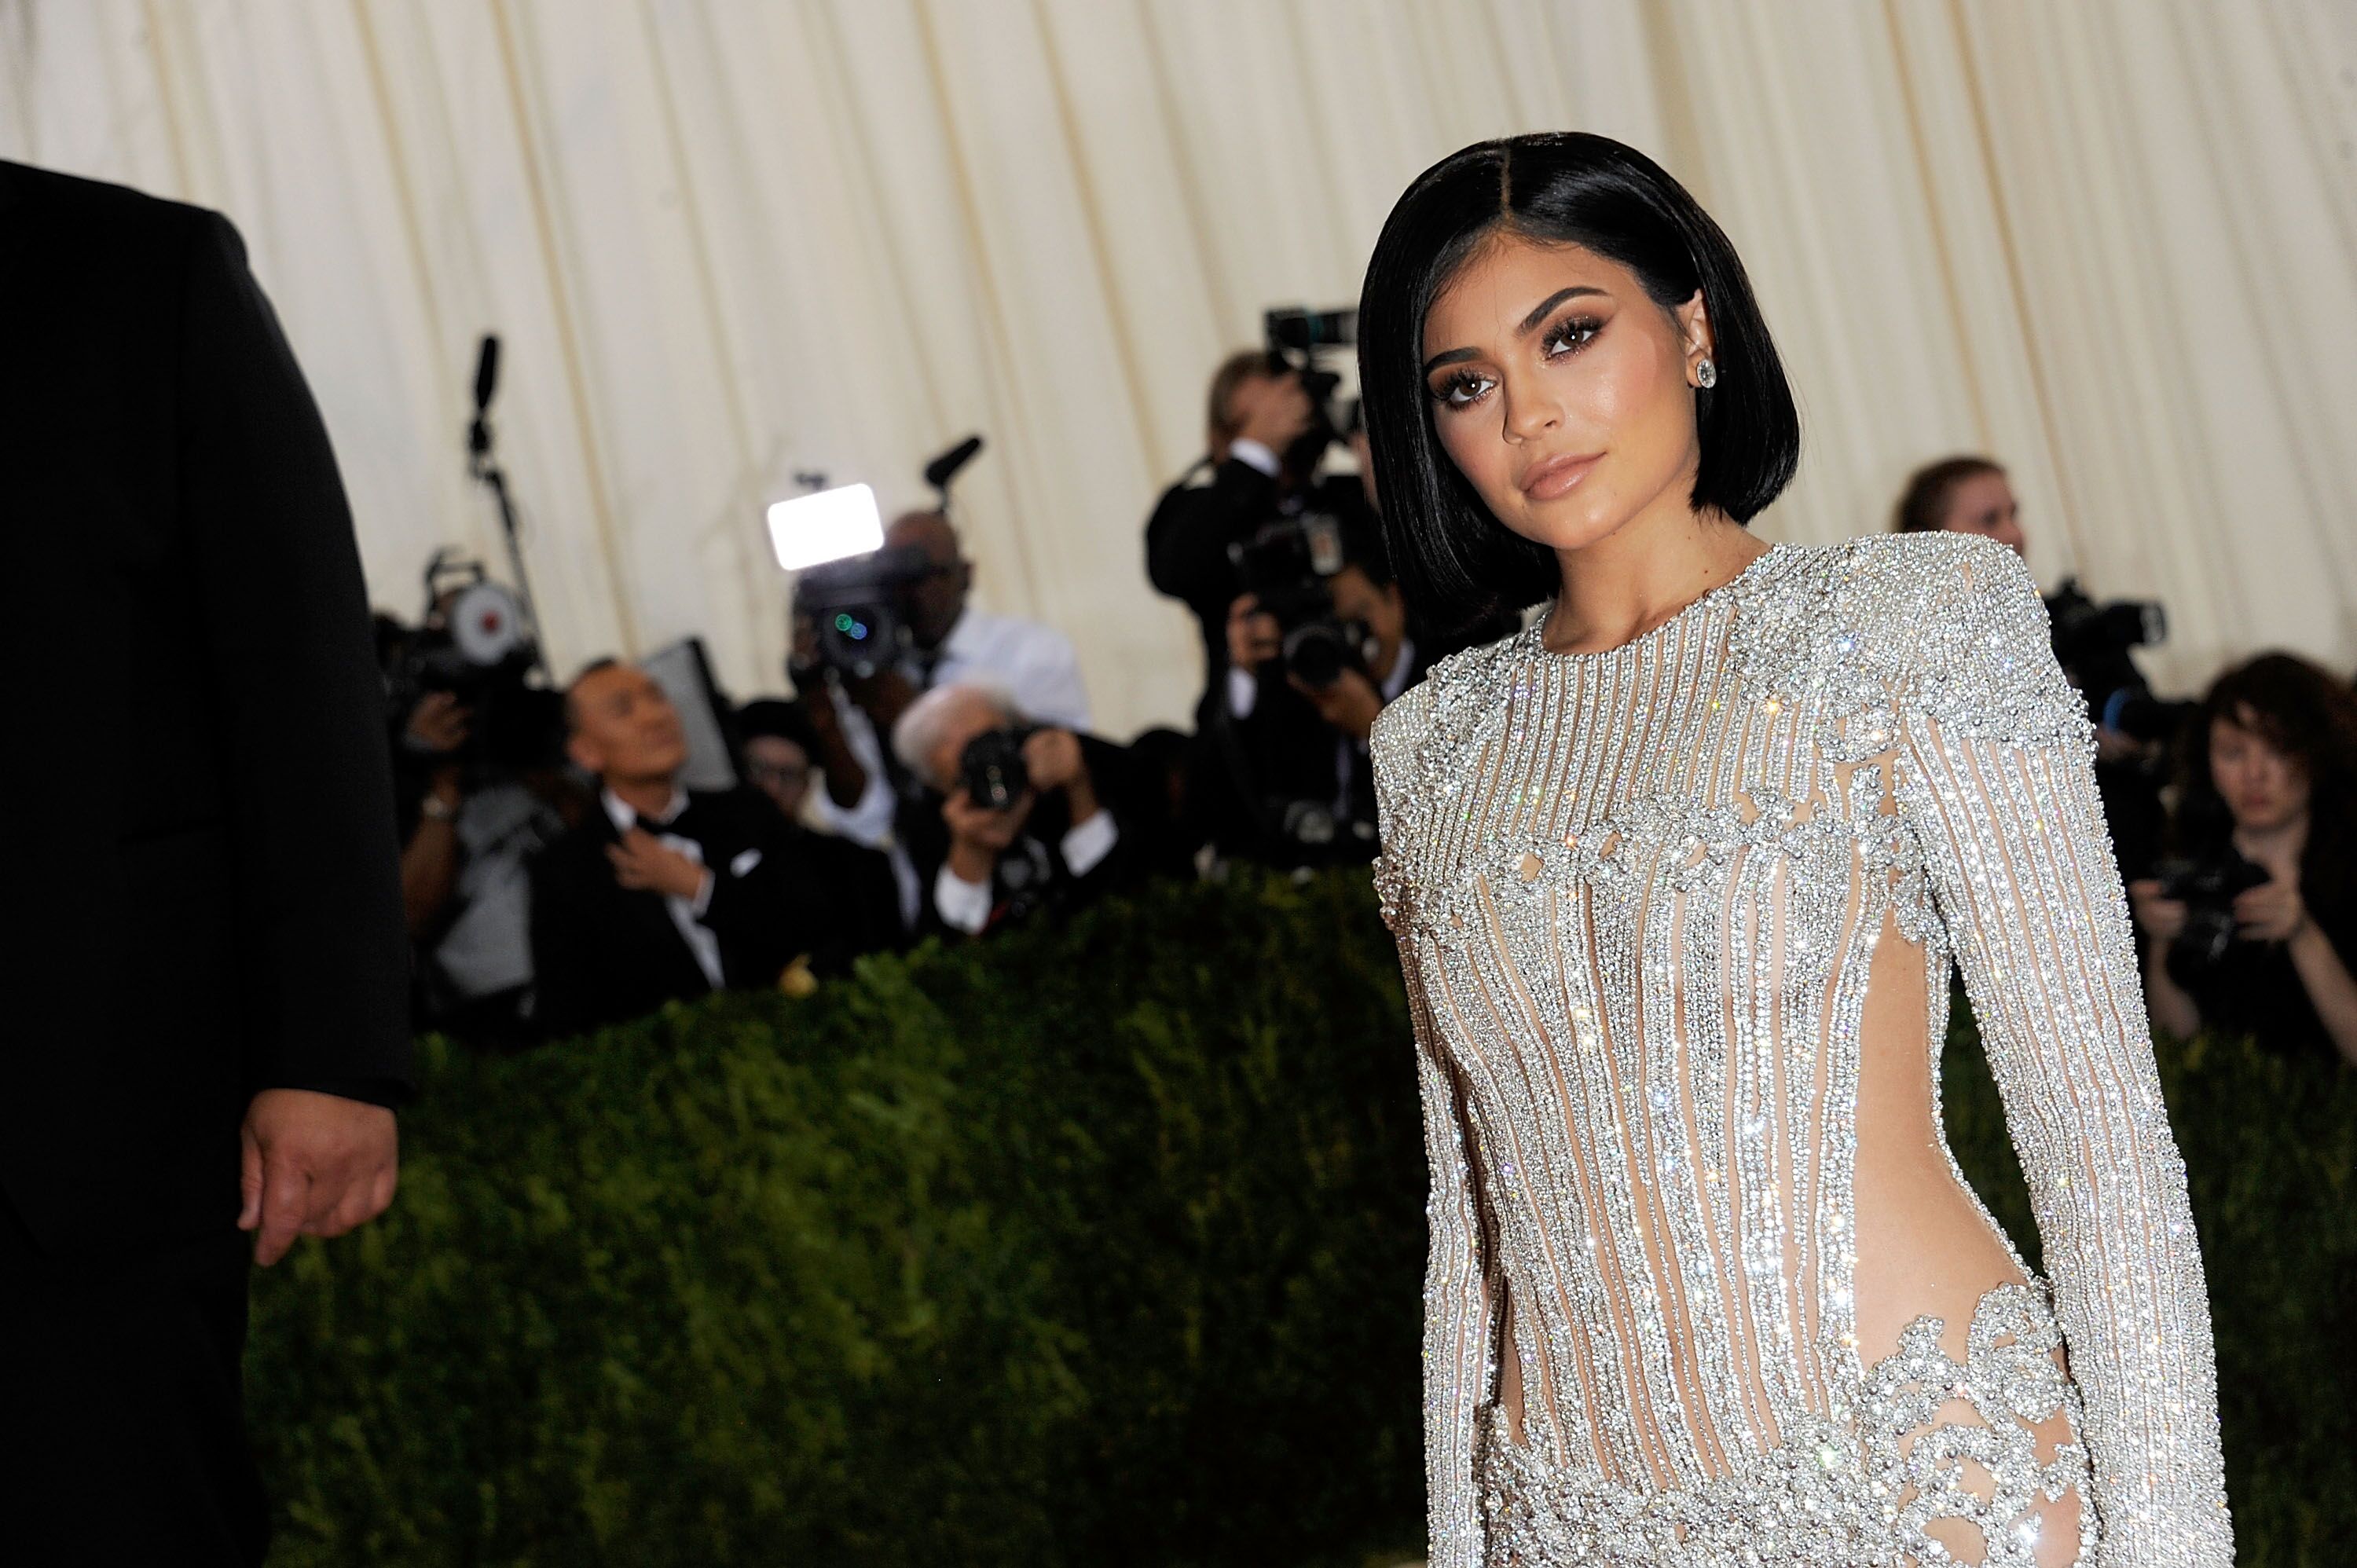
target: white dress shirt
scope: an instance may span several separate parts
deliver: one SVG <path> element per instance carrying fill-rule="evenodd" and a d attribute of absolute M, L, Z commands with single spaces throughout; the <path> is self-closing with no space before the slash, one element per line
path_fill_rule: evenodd
<path fill-rule="evenodd" d="M 664 895 L 665 908 L 698 965 L 716 991 L 726 986 L 717 936 L 699 918 L 708 907 L 715 878 L 708 868 L 694 899 Z M 625 833 L 640 821 L 634 811 L 609 789 L 601 789 L 601 803 L 619 833 Z M 703 847 L 694 840 L 650 827 L 657 841 L 703 866 Z M 689 803 L 685 791 L 675 787 L 661 816 L 663 822 L 673 821 Z"/>

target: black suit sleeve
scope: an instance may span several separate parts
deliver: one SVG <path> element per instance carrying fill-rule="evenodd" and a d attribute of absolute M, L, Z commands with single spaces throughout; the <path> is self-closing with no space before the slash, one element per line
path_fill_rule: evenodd
<path fill-rule="evenodd" d="M 593 898 L 579 870 L 576 836 L 571 834 L 536 854 L 528 865 L 531 890 L 529 929 L 533 971 L 533 1028 L 545 1037 L 563 1037 L 579 1034 L 604 1021 L 607 1009 L 590 924 L 600 901 Z"/>
<path fill-rule="evenodd" d="M 1183 482 L 1164 493 L 1147 527 L 1147 564 L 1150 582 L 1160 593 L 1186 601 L 1201 618 L 1215 615 L 1223 622 L 1227 606 L 1237 591 L 1234 566 L 1227 553 L 1230 543 L 1247 541 L 1273 513 L 1278 494 L 1277 481 L 1240 459 L 1229 456 L 1216 467 L 1211 484 L 1193 487 Z"/>
<path fill-rule="evenodd" d="M 404 1096 L 414 1079 L 405 998 L 408 956 L 401 907 L 383 693 L 352 525 L 327 433 L 273 311 L 246 267 L 243 247 L 228 220 L 209 213 L 195 222 L 186 263 L 178 381 L 180 493 L 200 606 L 202 650 L 219 703 L 215 719 L 227 765 L 252 1086 L 313 1088 L 389 1102 Z"/>

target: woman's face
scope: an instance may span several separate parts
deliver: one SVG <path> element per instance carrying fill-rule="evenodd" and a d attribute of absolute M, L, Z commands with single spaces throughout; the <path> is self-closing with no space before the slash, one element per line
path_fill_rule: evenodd
<path fill-rule="evenodd" d="M 1989 537 L 2019 553 L 2026 553 L 2026 541 L 2018 521 L 2018 505 L 2003 472 L 1981 472 L 1956 482 L 1949 492 L 1942 530 Z"/>
<path fill-rule="evenodd" d="M 1671 313 L 1652 302 L 1631 269 L 1582 248 L 1501 233 L 1475 252 L 1444 287 L 1426 316 L 1423 337 L 1426 389 L 1442 446 L 1499 521 L 1520 536 L 1560 551 L 1576 551 L 1607 536 L 1666 496 L 1683 517 L 1699 461 L 1692 365 L 1710 352 L 1709 330 L 1700 293 Z"/>
<path fill-rule="evenodd" d="M 2263 831 L 2281 827 L 2307 811 L 2311 789 L 2305 766 L 2251 729 L 2222 716 L 2212 720 L 2209 741 L 2210 766 L 2213 783 L 2239 828 Z"/>

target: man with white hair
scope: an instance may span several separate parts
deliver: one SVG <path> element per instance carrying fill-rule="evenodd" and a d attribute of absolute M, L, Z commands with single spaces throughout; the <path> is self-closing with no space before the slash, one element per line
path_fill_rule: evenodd
<path fill-rule="evenodd" d="M 1065 908 L 1129 880 L 1139 861 L 1114 808 L 1124 755 L 1119 746 L 1057 726 L 1031 725 L 1004 686 L 964 680 L 935 687 L 915 699 L 895 725 L 891 736 L 895 757 L 938 800 L 938 827 L 913 822 L 908 838 L 936 851 L 939 862 L 924 883 L 920 929 L 979 936 L 1044 907 Z"/>

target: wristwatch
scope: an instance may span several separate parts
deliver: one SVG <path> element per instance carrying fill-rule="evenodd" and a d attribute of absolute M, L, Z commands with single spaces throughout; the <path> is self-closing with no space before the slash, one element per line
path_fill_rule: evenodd
<path fill-rule="evenodd" d="M 436 822 L 454 822 L 457 812 L 457 808 L 447 802 L 438 796 L 430 794 L 424 798 L 421 808 L 423 815 Z"/>

